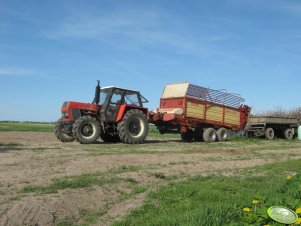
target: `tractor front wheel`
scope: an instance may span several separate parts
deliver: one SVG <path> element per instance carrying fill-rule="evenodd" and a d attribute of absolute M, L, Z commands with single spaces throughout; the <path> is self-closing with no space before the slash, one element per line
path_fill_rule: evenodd
<path fill-rule="evenodd" d="M 136 109 L 132 109 L 127 112 L 124 116 L 122 120 L 118 123 L 118 129 L 120 140 L 128 144 L 137 144 L 144 143 L 145 140 L 148 133 L 149 126 L 145 115 L 142 111 Z"/>
<path fill-rule="evenodd" d="M 62 142 L 71 142 L 75 140 L 75 139 L 72 135 L 72 134 L 67 132 L 67 131 L 64 130 L 64 125 L 62 121 L 60 119 L 55 125 L 55 130 L 54 128 L 55 136 Z"/>
<path fill-rule="evenodd" d="M 100 134 L 100 125 L 99 121 L 95 118 L 91 116 L 82 116 L 76 120 L 73 126 L 72 132 L 75 139 L 82 144 L 88 144 L 95 143 L 98 138 L 99 138 Z"/>

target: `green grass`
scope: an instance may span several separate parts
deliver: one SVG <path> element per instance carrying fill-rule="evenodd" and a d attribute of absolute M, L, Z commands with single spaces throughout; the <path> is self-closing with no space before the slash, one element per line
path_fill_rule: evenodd
<path fill-rule="evenodd" d="M 0 143 L 0 147 L 12 147 L 23 146 L 21 144 L 15 143 Z"/>
<path fill-rule="evenodd" d="M 103 186 L 101 185 L 116 183 L 122 181 L 123 179 L 115 177 L 109 178 L 107 178 L 103 175 L 99 173 L 91 173 L 89 174 L 82 174 L 80 175 L 61 178 L 57 178 L 53 179 L 52 183 L 48 185 L 31 185 L 24 187 L 21 191 L 21 193 L 31 193 L 44 194 L 55 193 L 59 191 L 59 190 L 70 189 L 82 188 L 89 187 L 94 185 Z"/>
<path fill-rule="evenodd" d="M 131 172 L 136 172 L 142 167 L 131 165 L 123 165 L 119 167 L 111 170 L 110 172 L 113 173 L 118 173 L 116 174 L 120 173 Z"/>
<path fill-rule="evenodd" d="M 104 207 L 93 211 L 84 209 L 80 209 L 79 212 L 79 214 L 81 218 L 85 223 L 86 225 L 95 224 L 101 216 L 102 216 L 107 213 L 107 207 Z"/>
<path fill-rule="evenodd" d="M 57 226 L 76 226 L 77 224 L 71 219 L 62 219 L 64 220 L 60 220 L 56 225 Z"/>
<path fill-rule="evenodd" d="M 156 192 L 150 194 L 145 204 L 140 208 L 133 211 L 122 221 L 113 224 L 114 226 L 133 225 L 218 225 L 261 225 L 267 223 L 271 224 L 272 222 L 264 216 L 266 209 L 263 207 L 257 214 L 251 213 L 247 216 L 243 215 L 242 208 L 247 207 L 253 208 L 251 203 L 253 199 L 261 199 L 265 206 L 278 205 L 283 205 L 291 208 L 295 208 L 301 204 L 301 176 L 296 176 L 292 182 L 286 180 L 286 176 L 290 173 L 300 171 L 301 160 L 294 160 L 283 163 L 271 164 L 252 169 L 252 173 L 264 173 L 265 176 L 250 176 L 250 169 L 242 172 L 244 176 L 234 176 L 230 177 L 218 176 L 198 177 L 179 183 L 171 183 L 167 186 L 162 187 Z"/>
<path fill-rule="evenodd" d="M 160 134 L 159 130 L 155 127 L 157 126 L 151 125 L 149 127 L 149 135 L 154 138 L 163 138 L 161 137 L 168 138 L 180 138 L 180 134 L 163 134 L 165 135 Z"/>
<path fill-rule="evenodd" d="M 137 186 L 135 185 L 139 183 L 134 179 L 129 177 L 127 178 L 122 178 L 118 177 L 118 174 L 126 172 L 133 172 L 139 170 L 139 167 L 130 165 L 124 165 L 112 170 L 108 172 L 85 173 L 83 174 L 71 176 L 60 178 L 54 178 L 50 184 L 46 185 L 28 185 L 21 189 L 20 193 L 30 193 L 43 194 L 56 193 L 60 190 L 68 189 L 85 188 L 90 187 L 95 185 L 100 186 L 122 182 L 128 183 L 128 184 Z"/>
<path fill-rule="evenodd" d="M 44 132 L 52 132 L 54 128 L 54 125 L 52 124 L 47 124 L 33 123 L 29 123 L 21 122 L 23 123 L 11 122 L 0 122 L 0 131 L 25 131 Z"/>

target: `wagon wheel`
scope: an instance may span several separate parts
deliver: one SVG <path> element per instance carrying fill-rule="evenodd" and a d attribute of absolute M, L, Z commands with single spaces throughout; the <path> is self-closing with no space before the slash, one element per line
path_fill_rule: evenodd
<path fill-rule="evenodd" d="M 286 139 L 290 140 L 293 139 L 294 133 L 293 129 L 286 129 L 284 133 L 285 140 Z"/>
<path fill-rule="evenodd" d="M 275 136 L 275 132 L 274 132 L 273 128 L 267 128 L 265 131 L 265 135 L 266 139 L 271 140 L 273 140 Z"/>
<path fill-rule="evenodd" d="M 217 134 L 215 130 L 216 129 L 211 128 L 207 128 L 207 130 L 206 128 L 203 134 L 203 138 L 205 142 L 215 142 L 217 139 Z"/>
<path fill-rule="evenodd" d="M 219 128 L 217 131 L 217 137 L 218 141 L 227 141 L 229 136 L 228 130 L 222 127 L 223 128 Z"/>

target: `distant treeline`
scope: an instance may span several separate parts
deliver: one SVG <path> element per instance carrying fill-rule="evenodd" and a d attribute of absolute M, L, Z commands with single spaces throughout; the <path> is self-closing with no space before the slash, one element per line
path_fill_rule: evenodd
<path fill-rule="evenodd" d="M 283 117 L 296 118 L 300 120 L 301 120 L 301 107 L 296 108 L 289 110 L 285 110 L 281 107 L 275 107 L 275 109 L 265 111 L 254 114 L 251 115 L 256 116 L 262 116 L 279 117 Z"/>

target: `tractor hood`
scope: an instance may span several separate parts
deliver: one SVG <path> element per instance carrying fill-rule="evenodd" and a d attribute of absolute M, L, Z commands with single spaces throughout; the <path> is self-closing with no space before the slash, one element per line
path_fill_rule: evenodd
<path fill-rule="evenodd" d="M 87 103 L 76 102 L 72 101 L 66 101 L 68 102 L 64 102 L 62 107 L 62 111 L 65 110 L 72 109 L 76 109 L 83 110 L 92 111 L 96 112 L 101 106 L 99 105 Z"/>
<path fill-rule="evenodd" d="M 83 112 L 91 114 L 96 114 L 100 111 L 101 107 L 101 105 L 92 104 L 88 103 L 84 103 L 71 101 L 67 101 L 65 102 L 64 102 L 61 109 L 62 113 L 62 120 L 65 122 L 69 122 L 74 121 L 81 116 Z"/>

